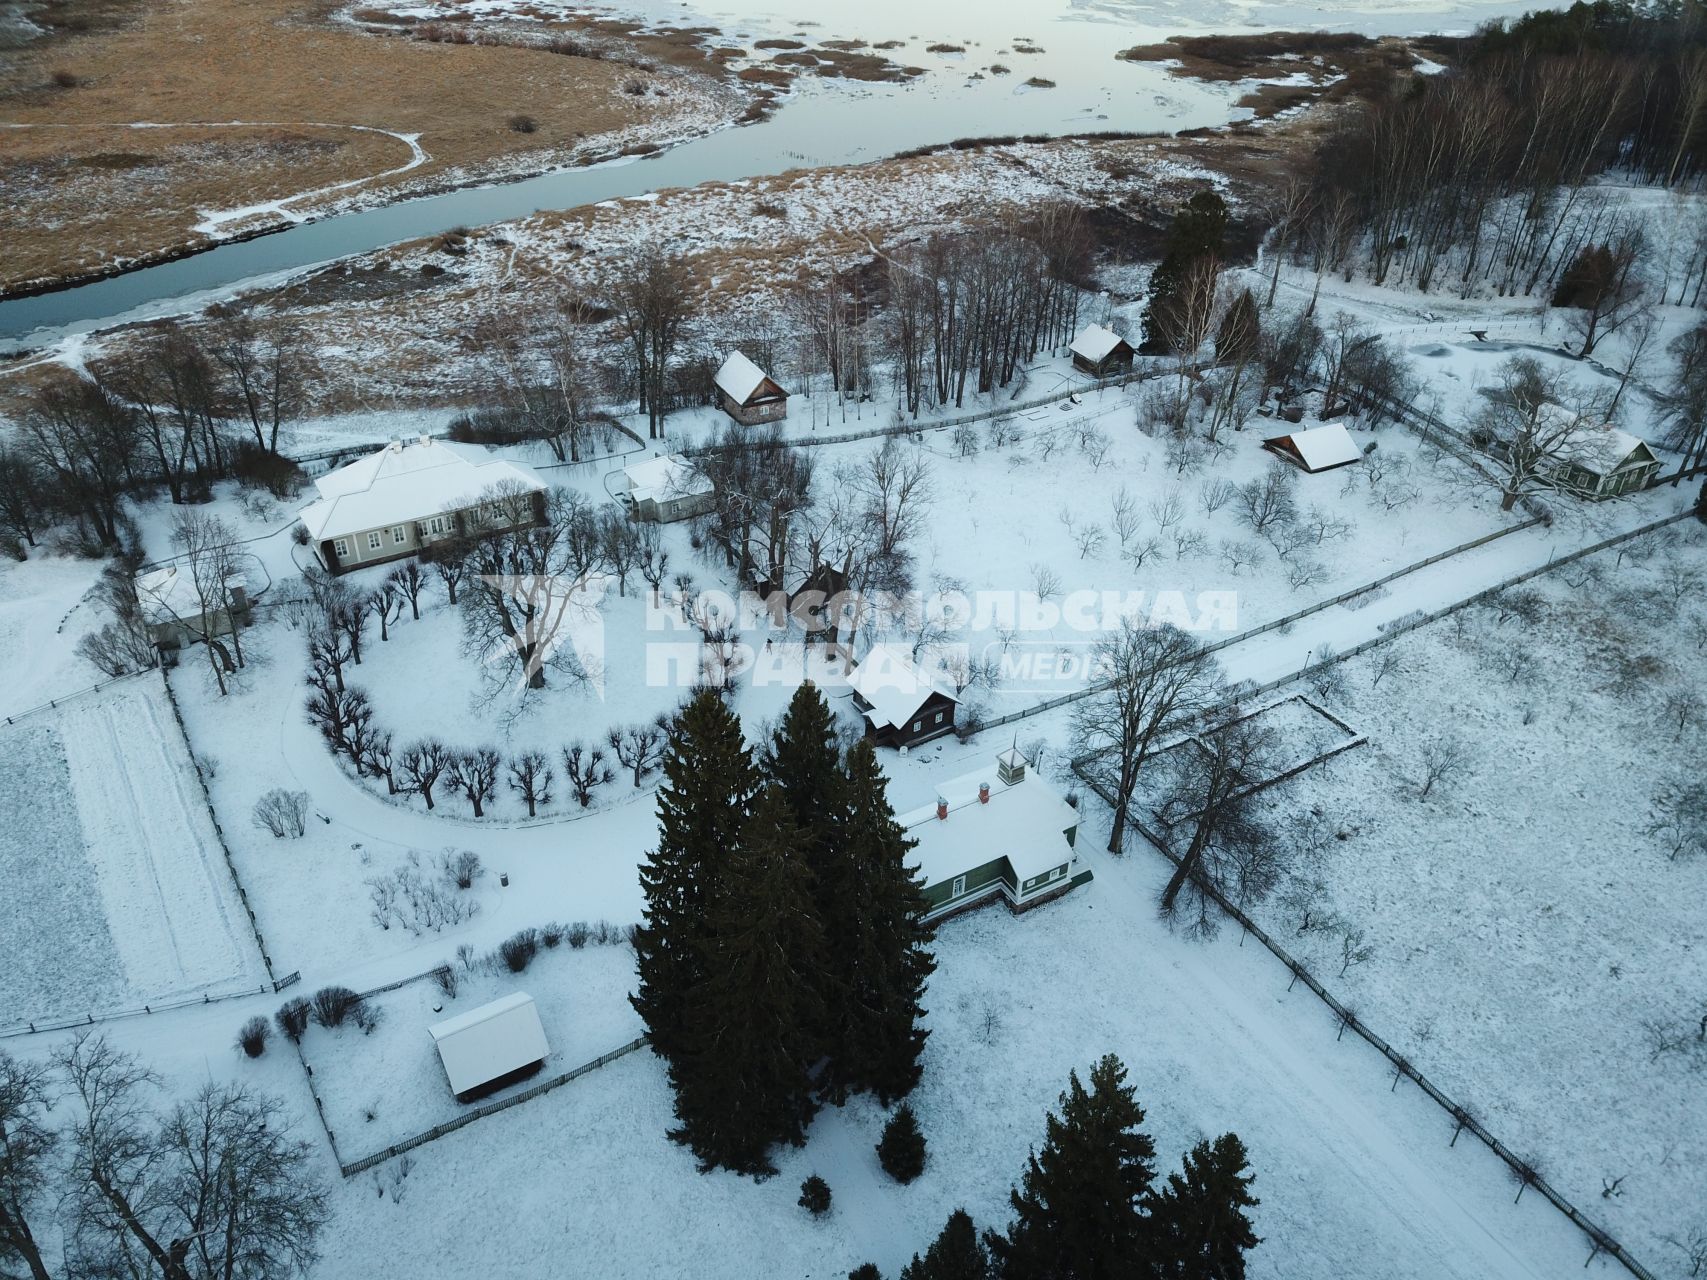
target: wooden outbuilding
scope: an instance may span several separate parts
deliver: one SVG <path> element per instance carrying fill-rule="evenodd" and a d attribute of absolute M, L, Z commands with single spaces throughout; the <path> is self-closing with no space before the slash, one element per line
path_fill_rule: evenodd
<path fill-rule="evenodd" d="M 729 354 L 713 378 L 721 407 L 734 420 L 746 426 L 781 420 L 786 417 L 789 393 L 741 352 L 735 351 Z"/>
<path fill-rule="evenodd" d="M 865 718 L 867 735 L 876 745 L 903 748 L 917 745 L 948 733 L 954 729 L 957 698 L 918 668 L 904 649 L 881 643 L 875 644 L 847 677 L 855 704 Z"/>
<path fill-rule="evenodd" d="M 427 1029 L 438 1051 L 451 1090 L 459 1102 L 470 1102 L 539 1072 L 550 1050 L 532 996 L 517 992 L 431 1026 Z"/>
<path fill-rule="evenodd" d="M 1134 358 L 1134 349 L 1125 339 L 1102 325 L 1089 324 L 1079 333 L 1071 345 L 1070 351 L 1075 368 L 1094 377 L 1102 378 L 1131 370 Z"/>

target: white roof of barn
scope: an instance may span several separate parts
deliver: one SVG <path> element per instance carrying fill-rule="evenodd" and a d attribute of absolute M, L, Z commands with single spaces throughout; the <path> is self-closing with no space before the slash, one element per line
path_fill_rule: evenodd
<path fill-rule="evenodd" d="M 761 388 L 768 375 L 739 351 L 733 351 L 727 357 L 713 378 L 715 385 L 738 404 L 744 404 Z"/>
<path fill-rule="evenodd" d="M 428 1031 L 437 1047 L 453 1092 L 459 1094 L 545 1058 L 550 1051 L 532 997 L 519 991 L 428 1027 Z"/>
<path fill-rule="evenodd" d="M 1080 332 L 1071 345 L 1071 352 L 1095 363 L 1107 357 L 1124 339 L 1110 329 L 1098 324 L 1089 324 Z"/>
<path fill-rule="evenodd" d="M 137 597 L 144 619 L 150 623 L 199 618 L 202 612 L 202 603 L 192 570 L 187 566 L 170 565 L 138 574 L 135 579 Z M 225 581 L 227 589 L 244 586 L 244 575 L 234 574 Z M 216 610 L 225 607 L 222 601 L 214 606 Z"/>
<path fill-rule="evenodd" d="M 715 491 L 715 483 L 680 454 L 653 457 L 624 467 L 631 495 L 637 503 L 646 500 L 667 501 L 675 498 L 708 494 Z"/>
<path fill-rule="evenodd" d="M 1342 423 L 1332 423 L 1309 429 L 1290 433 L 1289 438 L 1307 468 L 1314 471 L 1358 461 L 1362 456 L 1361 450 Z"/>
<path fill-rule="evenodd" d="M 1586 432 L 1578 455 L 1570 459 L 1596 475 L 1611 475 L 1622 469 L 1631 459 L 1631 455 L 1641 451 L 1644 455 L 1638 461 L 1643 464 L 1656 459 L 1645 441 L 1616 427 L 1607 426 Z"/>
<path fill-rule="evenodd" d="M 1079 813 L 1047 782 L 1028 769 L 1023 780 L 1009 787 L 1000 782 L 994 757 L 986 769 L 954 778 L 938 786 L 938 795 L 949 804 L 948 817 L 939 820 L 935 802 L 898 816 L 897 820 L 918 843 L 907 861 L 922 872 L 927 887 L 950 879 L 1005 855 L 1020 882 L 1071 861 L 1074 854 L 1063 833 L 1079 823 Z M 989 803 L 979 803 L 979 787 L 986 782 L 990 788 Z"/>
<path fill-rule="evenodd" d="M 884 643 L 874 645 L 847 677 L 849 686 L 871 705 L 865 715 L 875 727 L 899 727 L 907 722 L 935 692 L 952 701 L 958 701 L 953 693 L 943 688 L 916 666 L 904 650 Z"/>
<path fill-rule="evenodd" d="M 539 492 L 547 486 L 530 466 L 490 454 L 485 448 L 422 437 L 406 442 L 397 442 L 314 481 L 321 498 L 304 509 L 300 518 L 312 539 L 321 540 L 413 521 L 473 505 L 484 491 L 508 481 Z"/>

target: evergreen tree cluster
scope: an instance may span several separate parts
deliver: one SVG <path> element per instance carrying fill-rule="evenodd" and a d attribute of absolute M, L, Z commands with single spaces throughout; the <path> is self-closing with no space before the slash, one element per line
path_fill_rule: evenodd
<path fill-rule="evenodd" d="M 920 881 L 905 863 L 913 843 L 895 820 L 874 750 L 864 741 L 842 753 L 829 708 L 815 685 L 799 688 L 772 740 L 757 751 L 744 742 L 739 721 L 715 691 L 703 691 L 676 717 L 662 767 L 659 843 L 640 873 L 646 905 L 635 939 L 639 982 L 631 1001 L 645 1022 L 653 1049 L 668 1063 L 678 1124 L 671 1136 L 691 1148 L 703 1166 L 768 1175 L 775 1143 L 800 1145 L 818 1105 L 870 1091 L 886 1106 L 915 1087 L 925 1038 L 920 1001 L 933 966 Z"/>
<path fill-rule="evenodd" d="M 1118 1059 L 1109 1054 L 1092 1068 L 1088 1090 L 1073 1072 L 1056 1114 L 1049 1115 L 1043 1151 L 1031 1155 L 1020 1185 L 1010 1194 L 1014 1218 L 1007 1231 L 978 1233 L 969 1214 L 957 1209 L 930 1247 L 901 1271 L 901 1280 L 1244 1280 L 1246 1252 L 1259 1243 L 1245 1210 L 1257 1205 L 1244 1147 L 1233 1133 L 1197 1144 L 1184 1158 L 1182 1170 L 1157 1183 L 1152 1140 L 1140 1130 L 1144 1117 Z M 860 1280 L 875 1280 L 874 1270 L 853 1273 Z"/>

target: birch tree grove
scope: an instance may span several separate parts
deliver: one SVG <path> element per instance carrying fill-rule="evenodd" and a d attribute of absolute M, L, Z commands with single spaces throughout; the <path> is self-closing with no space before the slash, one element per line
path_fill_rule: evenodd
<path fill-rule="evenodd" d="M 907 415 L 916 416 L 925 408 L 951 404 L 961 408 L 968 392 L 985 393 L 1011 384 L 1025 362 L 1042 350 L 1066 342 L 1078 328 L 1080 298 L 1087 271 L 1089 236 L 1078 206 L 1051 204 L 1023 219 L 1015 216 L 976 236 L 942 237 L 886 256 L 890 303 L 885 312 L 885 337 L 898 399 Z"/>

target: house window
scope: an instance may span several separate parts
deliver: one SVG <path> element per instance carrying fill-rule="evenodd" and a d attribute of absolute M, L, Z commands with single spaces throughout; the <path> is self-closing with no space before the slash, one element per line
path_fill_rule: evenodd
<path fill-rule="evenodd" d="M 392 533 L 392 538 L 394 545 L 403 545 L 406 541 L 406 534 L 405 527 L 400 525 L 393 528 Z"/>
<path fill-rule="evenodd" d="M 428 532 L 435 537 L 446 533 L 446 516 L 440 515 L 431 518 L 427 523 Z"/>
<path fill-rule="evenodd" d="M 939 711 L 935 717 L 934 723 L 939 725 L 943 723 L 946 717 L 946 712 Z"/>
<path fill-rule="evenodd" d="M 1053 881 L 1060 878 L 1063 872 L 1063 868 L 1058 867 L 1051 870 L 1049 874 L 1049 880 Z"/>
<path fill-rule="evenodd" d="M 367 533 L 367 545 L 369 550 L 379 550 L 382 546 L 382 535 L 378 530 Z"/>
<path fill-rule="evenodd" d="M 952 883 L 951 897 L 957 897 L 963 895 L 966 890 L 966 877 L 962 875 L 955 878 Z"/>
<path fill-rule="evenodd" d="M 340 538 L 333 541 L 333 551 L 335 556 L 339 558 L 347 557 L 349 553 L 349 547 L 346 539 Z"/>
<path fill-rule="evenodd" d="M 911 726 L 911 730 L 909 731 L 916 733 L 921 731 L 922 727 L 922 721 L 915 721 Z"/>

